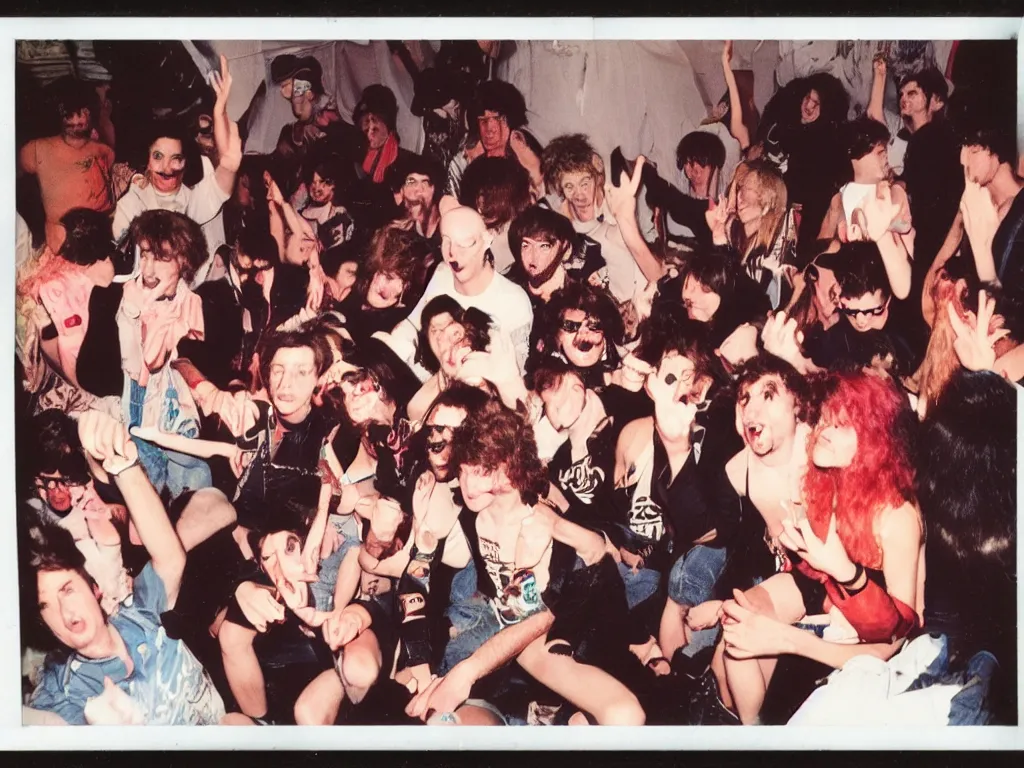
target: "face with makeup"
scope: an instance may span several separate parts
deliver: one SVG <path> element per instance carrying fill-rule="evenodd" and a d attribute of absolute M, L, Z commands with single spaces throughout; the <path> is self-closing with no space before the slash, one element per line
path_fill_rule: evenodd
<path fill-rule="evenodd" d="M 500 152 L 508 142 L 510 131 L 507 118 L 499 113 L 488 109 L 478 119 L 479 134 L 484 151 L 490 155 Z"/>
<path fill-rule="evenodd" d="M 873 330 L 880 330 L 885 327 L 889 314 L 890 297 L 884 297 L 881 289 L 855 297 L 841 297 L 840 302 L 840 312 L 846 316 L 854 330 L 861 333 Z"/>
<path fill-rule="evenodd" d="M 185 167 L 185 158 L 180 140 L 174 138 L 162 137 L 153 142 L 149 148 L 147 168 L 147 177 L 157 191 L 162 194 L 174 194 L 181 188 Z"/>
<path fill-rule="evenodd" d="M 86 492 L 88 487 L 92 485 L 92 481 L 84 482 L 80 479 L 69 478 L 58 472 L 52 473 L 39 473 L 35 479 L 35 486 L 40 499 L 46 503 L 56 514 L 63 516 L 69 513 L 75 505 L 79 503 Z"/>
<path fill-rule="evenodd" d="M 557 347 L 572 365 L 582 368 L 589 368 L 600 362 L 606 352 L 606 341 L 603 327 L 600 318 L 590 315 L 580 309 L 566 309 L 561 313 L 556 338 Z"/>
<path fill-rule="evenodd" d="M 768 374 L 741 389 L 737 398 L 736 415 L 736 427 L 743 440 L 755 455 L 762 458 L 771 454 L 793 440 L 796 433 L 797 421 L 796 399 L 786 388 L 781 378 L 775 374 Z"/>
<path fill-rule="evenodd" d="M 353 424 L 360 426 L 371 422 L 382 423 L 390 423 L 390 416 L 384 403 L 382 387 L 370 371 L 366 370 L 359 370 L 342 376 L 342 388 L 345 410 Z"/>
<path fill-rule="evenodd" d="M 88 108 L 84 108 L 76 112 L 62 114 L 62 135 L 67 139 L 80 141 L 89 139 L 92 131 L 91 112 Z"/>
<path fill-rule="evenodd" d="M 42 620 L 61 644 L 75 651 L 82 651 L 97 640 L 106 628 L 106 620 L 99 602 L 100 593 L 98 587 L 91 584 L 76 570 L 65 569 L 50 571 L 38 571 L 37 576 L 38 606 Z"/>
<path fill-rule="evenodd" d="M 310 82 L 297 79 L 293 79 L 291 86 L 290 100 L 294 117 L 300 121 L 307 121 L 311 119 L 313 114 L 313 105 L 315 98 Z M 282 86 L 282 92 L 285 90 Z"/>
<path fill-rule="evenodd" d="M 402 195 L 403 203 L 407 210 L 412 210 L 432 205 L 435 192 L 435 188 L 429 176 L 416 173 L 409 173 L 405 180 L 402 189 Z"/>
<path fill-rule="evenodd" d="M 562 258 L 568 247 L 567 243 L 539 234 L 534 237 L 524 237 L 520 243 L 521 262 L 530 285 L 535 288 L 541 287 L 554 276 L 562 262 Z"/>
<path fill-rule="evenodd" d="M 451 462 L 453 432 L 464 423 L 467 415 L 463 409 L 445 405 L 440 405 L 432 410 L 425 423 L 427 455 L 428 462 L 436 480 L 443 483 L 453 479 L 454 473 Z"/>
<path fill-rule="evenodd" d="M 465 207 L 459 207 L 447 212 L 441 219 L 442 256 L 451 269 L 456 285 L 469 285 L 487 271 L 494 271 L 486 255 L 491 239 L 483 220 L 476 211 Z"/>

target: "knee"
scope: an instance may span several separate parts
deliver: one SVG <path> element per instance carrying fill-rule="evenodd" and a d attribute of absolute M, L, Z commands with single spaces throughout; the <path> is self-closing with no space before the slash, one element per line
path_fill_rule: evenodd
<path fill-rule="evenodd" d="M 229 657 L 252 649 L 255 631 L 241 626 L 226 619 L 221 626 L 218 635 L 218 640 L 223 656 Z"/>
<path fill-rule="evenodd" d="M 645 724 L 646 716 L 639 702 L 634 695 L 630 693 L 616 698 L 598 712 L 593 713 L 597 719 L 600 725 L 627 726 L 640 726 Z"/>
<path fill-rule="evenodd" d="M 351 687 L 362 689 L 368 689 L 376 682 L 380 669 L 380 664 L 373 654 L 359 649 L 345 649 L 343 653 L 341 668 L 343 679 Z"/>
<path fill-rule="evenodd" d="M 294 717 L 297 725 L 329 725 L 333 723 L 333 719 L 330 716 L 325 705 L 311 696 L 305 695 L 299 697 L 294 706 Z"/>

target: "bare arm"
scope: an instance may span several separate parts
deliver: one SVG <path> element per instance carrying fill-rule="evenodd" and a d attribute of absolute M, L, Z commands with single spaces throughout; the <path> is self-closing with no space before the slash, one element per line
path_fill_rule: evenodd
<path fill-rule="evenodd" d="M 359 585 L 361 571 L 360 558 L 363 548 L 359 546 L 351 549 L 347 552 L 339 568 L 335 589 L 333 608 L 337 611 L 347 607 L 355 596 Z"/>
<path fill-rule="evenodd" d="M 950 230 L 942 246 L 925 277 L 922 295 L 922 312 L 926 320 L 934 315 L 935 309 L 931 292 L 939 273 L 943 268 L 948 260 L 956 253 L 960 245 L 964 232 L 962 212 L 958 211 Z"/>
<path fill-rule="evenodd" d="M 743 120 L 742 107 L 740 96 L 735 76 L 731 67 L 732 41 L 725 41 L 722 57 L 723 71 L 728 90 L 730 102 L 730 132 L 740 145 L 741 151 L 745 151 L 751 144 L 749 132 Z"/>
<path fill-rule="evenodd" d="M 550 611 L 545 610 L 533 615 L 521 622 L 503 629 L 489 639 L 468 658 L 459 664 L 452 671 L 464 665 L 463 671 L 469 674 L 473 681 L 477 681 L 516 658 L 528 645 L 546 633 L 553 624 L 554 616 Z"/>
<path fill-rule="evenodd" d="M 876 58 L 873 64 L 873 78 L 870 96 L 866 111 L 868 117 L 880 123 L 885 124 L 883 105 L 886 82 L 886 63 L 884 58 Z"/>
<path fill-rule="evenodd" d="M 837 236 L 840 221 L 844 214 L 842 204 L 841 195 L 837 192 L 832 199 L 827 213 L 822 223 L 818 236 L 818 240 L 831 240 Z"/>
<path fill-rule="evenodd" d="M 664 274 L 664 266 L 650 250 L 640 231 L 634 214 L 633 216 L 617 219 L 619 231 L 626 247 L 636 262 L 645 278 L 649 282 L 657 282 Z"/>
<path fill-rule="evenodd" d="M 549 519 L 553 525 L 552 538 L 574 549 L 587 566 L 592 565 L 602 558 L 606 549 L 604 537 L 598 533 L 574 523 L 562 517 L 546 504 L 539 504 L 535 509 L 535 514 L 540 514 Z"/>
<path fill-rule="evenodd" d="M 273 202 L 268 202 L 269 216 L 269 226 L 271 235 L 277 243 L 278 247 L 278 257 L 283 262 L 285 250 L 285 227 L 280 210 L 277 204 Z"/>
<path fill-rule="evenodd" d="M 918 608 L 918 574 L 922 544 L 922 528 L 920 515 L 913 505 L 907 503 L 896 509 L 889 510 L 881 519 L 879 524 L 885 582 L 888 593 L 908 606 Z"/>
<path fill-rule="evenodd" d="M 890 284 L 893 295 L 898 299 L 902 300 L 909 296 L 911 285 L 911 260 L 906 247 L 901 237 L 887 232 L 877 242 L 878 247 Z"/>
<path fill-rule="evenodd" d="M 218 164 L 215 171 L 217 183 L 223 193 L 230 196 L 233 192 L 236 177 L 242 158 L 242 144 L 237 123 L 231 121 L 226 112 L 226 105 L 230 94 L 232 79 L 229 71 L 226 57 L 221 54 L 220 61 L 221 68 L 219 73 L 213 73 L 212 84 L 217 97 L 213 110 L 214 138 L 217 152 Z"/>

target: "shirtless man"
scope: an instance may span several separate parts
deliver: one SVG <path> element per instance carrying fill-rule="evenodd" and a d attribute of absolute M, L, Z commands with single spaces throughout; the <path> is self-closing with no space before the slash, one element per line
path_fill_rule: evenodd
<path fill-rule="evenodd" d="M 555 617 L 546 604 L 552 597 L 549 585 L 567 547 L 589 567 L 603 559 L 607 544 L 600 535 L 565 521 L 544 504 L 531 505 L 547 487 L 547 480 L 537 456 L 532 431 L 516 414 L 494 401 L 470 417 L 454 437 L 454 457 L 459 466 L 459 485 L 466 508 L 460 522 L 478 566 L 481 591 L 489 595 L 487 601 L 495 609 L 494 634 L 465 659 L 414 697 L 406 712 L 433 723 L 496 724 L 502 721 L 495 708 L 471 696 L 475 686 L 512 659 L 531 676 L 603 724 L 641 725 L 646 717 L 635 696 L 622 684 L 598 668 L 580 663 L 564 652 L 571 644 L 562 638 L 547 638 Z"/>
<path fill-rule="evenodd" d="M 46 243 L 51 253 L 58 254 L 65 238 L 65 231 L 60 219 L 72 208 L 86 208 L 109 214 L 114 205 L 110 176 L 114 160 L 114 149 L 91 138 L 93 129 L 91 106 L 96 96 L 87 86 L 77 81 L 67 81 L 55 96 L 62 124 L 61 135 L 29 141 L 19 152 L 19 171 L 38 176 L 46 220 Z"/>

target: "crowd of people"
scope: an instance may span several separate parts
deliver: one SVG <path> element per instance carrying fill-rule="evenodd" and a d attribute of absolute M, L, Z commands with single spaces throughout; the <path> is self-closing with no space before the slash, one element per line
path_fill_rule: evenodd
<path fill-rule="evenodd" d="M 490 43 L 445 43 L 432 67 L 418 72 L 412 111 L 424 121 L 423 151 L 409 152 L 395 128 L 400 103 L 385 85 L 368 85 L 347 121 L 314 58 L 281 54 L 270 63 L 271 97 L 289 100 L 293 114 L 271 155 L 245 153 L 246 122 L 227 116 L 233 76 L 223 56 L 208 99 L 191 113 L 119 125 L 105 89 L 65 77 L 49 88 L 54 130 L 18 147 L 19 174 L 37 181 L 43 217 L 18 216 L 16 447 L 25 723 L 68 724 L 385 724 L 516 725 L 1016 723 L 1016 385 L 1024 376 L 1024 207 L 1013 132 L 985 112 L 952 119 L 950 82 L 933 67 L 893 80 L 879 55 L 866 114 L 848 120 L 849 93 L 821 72 L 786 85 L 760 114 L 739 91 L 727 42 L 721 60 L 729 92 L 703 127 L 679 138 L 676 170 L 613 152 L 606 160 L 580 132 L 540 141 L 529 129 L 527 103 L 514 85 L 494 78 Z M 900 124 L 894 134 L 882 113 L 886 89 L 898 91 Z"/>

